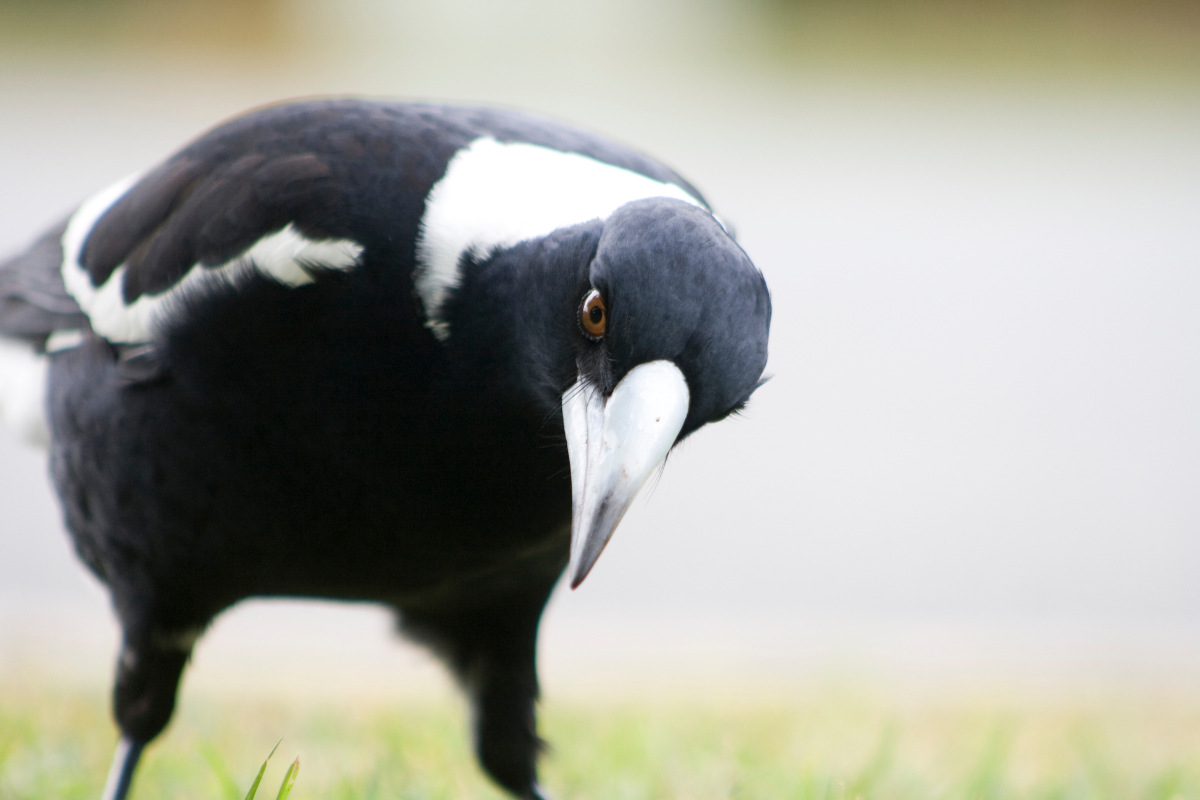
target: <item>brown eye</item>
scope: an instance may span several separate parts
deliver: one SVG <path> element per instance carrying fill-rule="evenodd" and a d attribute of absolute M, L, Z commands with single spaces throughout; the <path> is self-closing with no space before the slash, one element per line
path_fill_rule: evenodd
<path fill-rule="evenodd" d="M 593 289 L 585 298 L 581 307 L 580 318 L 581 325 L 585 333 L 593 339 L 600 339 L 605 335 L 607 322 L 606 310 L 602 296 L 598 290 Z"/>

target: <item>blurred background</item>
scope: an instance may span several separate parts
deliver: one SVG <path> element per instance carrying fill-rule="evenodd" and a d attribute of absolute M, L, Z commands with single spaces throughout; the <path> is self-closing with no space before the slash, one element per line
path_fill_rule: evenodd
<path fill-rule="evenodd" d="M 556 595 L 543 628 L 542 662 L 548 696 L 647 687 L 740 690 L 858 677 L 921 686 L 979 682 L 1051 687 L 1119 682 L 1200 685 L 1200 5 L 1184 2 L 1030 2 L 723 0 L 563 0 L 400 2 L 378 0 L 5 0 L 0 7 L 0 258 L 15 253 L 92 191 L 164 157 L 211 125 L 256 105 L 302 95 L 349 94 L 496 104 L 542 112 L 618 138 L 668 162 L 704 191 L 767 277 L 775 302 L 769 381 L 742 418 L 701 431 L 672 457 L 658 484 L 638 501 L 585 585 Z M 23 447 L 0 431 L 0 675 L 27 672 L 107 685 L 117 640 L 104 592 L 73 558 L 48 484 L 44 454 Z M 423 653 L 397 642 L 379 609 L 308 602 L 249 601 L 221 618 L 199 647 L 187 685 L 322 693 L 426 691 L 445 682 Z"/>

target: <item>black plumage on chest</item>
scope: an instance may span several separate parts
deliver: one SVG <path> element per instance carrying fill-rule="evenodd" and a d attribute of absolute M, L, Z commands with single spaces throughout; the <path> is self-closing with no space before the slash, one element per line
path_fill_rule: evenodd
<path fill-rule="evenodd" d="M 430 597 L 463 591 L 479 599 L 493 581 L 521 581 L 522 570 L 556 574 L 565 562 L 571 505 L 569 473 L 560 420 L 516 393 L 479 391 L 483 373 L 454 364 L 453 351 L 433 340 L 415 305 L 394 302 L 412 293 L 405 273 L 369 254 L 362 267 L 349 273 L 327 273 L 311 285 L 291 289 L 266 279 L 203 298 L 179 317 L 158 350 L 159 375 L 135 384 L 122 377 L 118 353 L 100 341 L 55 356 L 49 401 L 57 440 L 52 451 L 53 469 L 81 552 L 101 575 L 148 573 L 212 613 L 248 595 L 297 595 L 420 604 Z M 94 531 L 110 537 L 114 531 L 138 531 L 125 548 L 87 544 Z M 138 562 L 136 571 L 96 562 L 87 551 Z"/>

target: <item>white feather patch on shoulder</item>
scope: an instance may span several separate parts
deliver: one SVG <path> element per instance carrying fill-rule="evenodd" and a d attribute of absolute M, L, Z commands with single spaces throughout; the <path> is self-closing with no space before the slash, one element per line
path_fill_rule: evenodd
<path fill-rule="evenodd" d="M 0 337 L 0 420 L 26 443 L 44 447 L 50 442 L 44 408 L 48 359 L 34 350 L 28 343 L 18 340 Z"/>
<path fill-rule="evenodd" d="M 502 143 L 484 136 L 457 152 L 449 163 L 445 174 L 428 194 L 417 243 L 418 266 L 414 285 L 426 312 L 428 327 L 443 341 L 450 335 L 441 309 L 449 292 L 459 284 L 459 260 L 468 253 L 480 259 L 496 248 L 508 247 L 562 228 L 596 219 L 604 219 L 627 202 L 653 197 L 670 197 L 700 206 L 700 202 L 681 188 L 585 156 L 525 143 Z"/>
<path fill-rule="evenodd" d="M 183 298 L 192 293 L 223 285 L 236 286 L 255 274 L 262 274 L 292 288 L 313 282 L 313 268 L 344 270 L 357 266 L 363 247 L 357 243 L 346 239 L 314 240 L 303 236 L 290 225 L 261 239 L 240 256 L 222 265 L 209 267 L 196 264 L 177 282 L 160 294 L 140 296 L 133 304 L 126 304 L 123 295 L 125 265 L 119 266 L 101 286 L 95 287 L 79 259 L 88 235 L 102 215 L 135 184 L 139 176 L 132 176 L 86 200 L 72 217 L 62 239 L 64 258 L 62 271 L 65 287 L 88 317 L 94 331 L 110 341 L 117 343 L 142 343 L 150 340 L 158 327 L 164 323 Z"/>

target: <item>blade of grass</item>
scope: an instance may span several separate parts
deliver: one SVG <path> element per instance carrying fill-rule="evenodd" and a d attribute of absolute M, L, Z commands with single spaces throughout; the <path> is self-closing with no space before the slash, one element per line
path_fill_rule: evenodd
<path fill-rule="evenodd" d="M 251 787 L 246 796 L 245 800 L 254 800 L 258 788 L 265 772 L 268 763 L 281 742 L 282 737 L 272 749 L 263 763 Z"/>
<path fill-rule="evenodd" d="M 297 757 L 286 772 L 278 794 L 276 800 L 286 800 L 297 778 L 299 766 L 299 757 Z"/>

